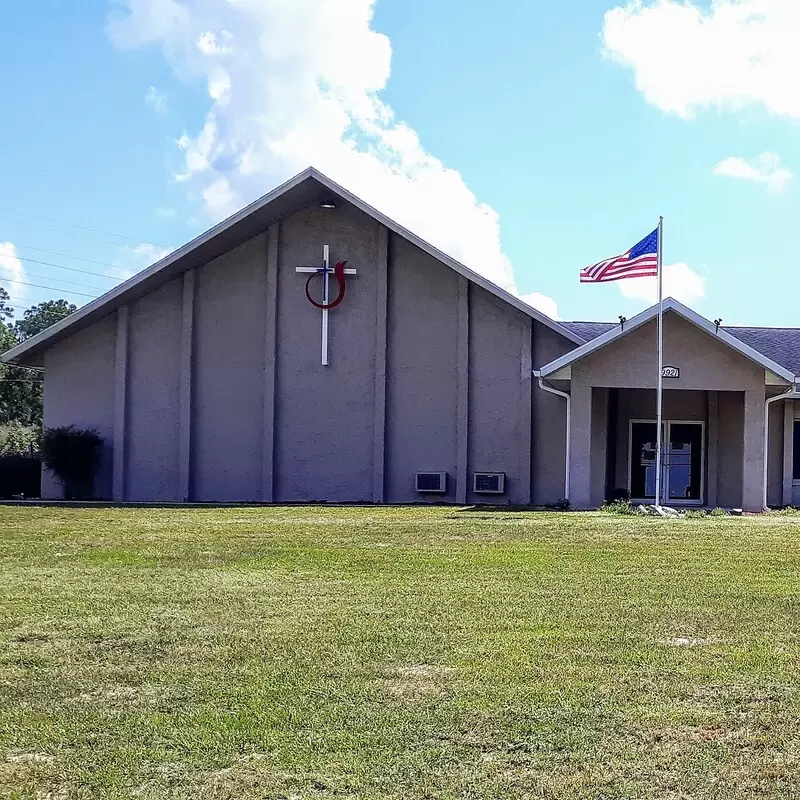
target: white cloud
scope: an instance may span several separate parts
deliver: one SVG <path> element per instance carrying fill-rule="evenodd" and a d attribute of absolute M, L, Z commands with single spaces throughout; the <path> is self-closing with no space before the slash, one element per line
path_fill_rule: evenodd
<path fill-rule="evenodd" d="M 167 108 L 167 102 L 166 95 L 151 85 L 146 92 L 145 99 L 146 103 L 154 108 L 158 112 L 164 112 Z"/>
<path fill-rule="evenodd" d="M 704 297 L 706 293 L 706 279 L 683 262 L 664 266 L 663 285 L 664 298 L 672 296 L 679 301 L 689 305 Z M 642 300 L 650 305 L 656 302 L 658 297 L 657 278 L 634 278 L 620 281 L 616 284 L 623 296 L 631 299 Z"/>
<path fill-rule="evenodd" d="M 390 76 L 391 46 L 389 39 L 372 28 L 374 0 L 196 0 L 190 5 L 176 0 L 119 0 L 122 10 L 109 23 L 108 34 L 119 47 L 161 46 L 178 78 L 203 82 L 209 95 L 209 108 L 202 130 L 183 135 L 178 142 L 185 162 L 179 177 L 194 196 L 202 199 L 208 216 L 215 222 L 312 164 L 391 217 L 501 286 L 511 289 L 514 284 L 511 266 L 502 249 L 498 213 L 477 199 L 459 172 L 449 168 L 425 150 L 414 130 L 394 117 L 392 109 L 379 97 Z"/>
<path fill-rule="evenodd" d="M 774 114 L 800 119 L 800 49 L 797 45 L 797 35 L 800 30 L 800 3 L 795 0 L 713 0 L 710 7 L 692 0 L 659 0 L 652 2 L 633 1 L 606 12 L 603 24 L 602 39 L 606 56 L 632 69 L 637 87 L 648 102 L 665 111 L 689 119 L 696 110 L 713 107 L 736 110 L 756 103 Z"/>
<path fill-rule="evenodd" d="M 739 157 L 728 157 L 717 164 L 714 170 L 714 175 L 743 179 L 765 184 L 770 192 L 780 193 L 786 189 L 793 176 L 792 172 L 782 164 L 779 156 L 773 153 L 765 152 L 750 161 Z"/>
<path fill-rule="evenodd" d="M 522 301 L 545 314 L 553 320 L 560 320 L 559 312 L 556 300 L 544 294 L 534 292 L 529 294 L 518 296 Z"/>
<path fill-rule="evenodd" d="M 0 286 L 6 289 L 13 298 L 20 299 L 25 296 L 27 287 L 22 283 L 16 283 L 20 281 L 25 282 L 26 276 L 22 262 L 17 255 L 15 245 L 10 242 L 0 242 Z"/>
<path fill-rule="evenodd" d="M 118 258 L 114 259 L 117 265 L 115 269 L 119 274 L 110 276 L 117 280 L 124 280 L 162 259 L 173 250 L 150 243 L 142 243 L 134 247 L 121 248 Z"/>
<path fill-rule="evenodd" d="M 143 266 L 148 266 L 162 259 L 172 251 L 171 249 L 148 243 L 142 243 L 132 249 L 132 260 Z"/>

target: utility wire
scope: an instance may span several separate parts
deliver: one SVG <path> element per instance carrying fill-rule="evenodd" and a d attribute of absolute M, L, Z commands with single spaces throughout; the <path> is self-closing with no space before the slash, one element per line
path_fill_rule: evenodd
<path fill-rule="evenodd" d="M 102 262 L 74 255 L 44 249 L 28 245 L 18 244 L 15 243 L 15 247 L 18 248 L 28 249 L 44 253 L 61 257 L 64 257 L 100 266 L 107 266 L 119 270 L 126 271 L 126 268 L 119 265 L 108 262 Z"/>
<path fill-rule="evenodd" d="M 34 223 L 22 220 L 13 220 L 13 223 L 20 224 L 63 235 L 76 236 L 115 247 L 136 250 L 135 246 L 118 242 L 102 239 L 84 234 L 71 231 L 67 231 L 51 228 Z M 153 245 L 150 242 L 141 242 L 144 244 Z M 153 246 L 162 247 L 158 244 Z"/>
<path fill-rule="evenodd" d="M 77 295 L 94 299 L 96 299 L 97 295 L 92 295 L 71 290 L 61 289 L 57 287 L 35 284 L 8 278 L 0 278 L 0 282 L 6 282 L 37 288 Z"/>
<path fill-rule="evenodd" d="M 68 285 L 77 286 L 83 288 L 91 288 L 101 292 L 109 291 L 101 287 L 78 282 L 64 280 L 53 276 L 43 275 L 35 273 L 31 273 L 26 271 L 24 276 L 47 280 L 54 280 Z M 7 267 L 0 267 L 0 270 L 15 273 Z M 0 281 L 7 279 L 0 275 Z"/>
<path fill-rule="evenodd" d="M 0 207 L 0 212 L 28 217 L 68 227 L 70 227 L 103 235 L 116 237 L 141 244 L 148 244 L 157 247 L 167 247 L 164 245 L 145 241 L 141 239 L 107 231 L 92 228 L 71 223 L 65 222 L 42 216 Z"/>
<path fill-rule="evenodd" d="M 80 269 L 59 264 L 52 263 L 20 256 L 15 256 L 21 261 L 23 261 L 57 268 L 73 272 L 99 277 L 115 281 L 120 281 L 127 280 L 127 278 L 118 277 L 86 270 Z"/>

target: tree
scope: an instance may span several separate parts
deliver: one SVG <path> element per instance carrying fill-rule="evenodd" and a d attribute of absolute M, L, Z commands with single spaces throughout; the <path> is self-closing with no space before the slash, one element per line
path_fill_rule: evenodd
<path fill-rule="evenodd" d="M 27 426 L 42 427 L 42 376 L 40 372 L 28 369 L 0 364 L 0 424 L 17 423 Z M 9 304 L 9 294 L 0 287 L 0 352 L 4 352 L 20 342 L 37 334 L 75 311 L 76 306 L 64 300 L 53 300 L 40 303 L 26 310 L 21 319 L 12 324 L 13 310 Z"/>
<path fill-rule="evenodd" d="M 15 323 L 14 330 L 20 342 L 39 333 L 74 312 L 77 307 L 63 299 L 45 301 L 28 309 L 23 313 L 23 318 Z"/>

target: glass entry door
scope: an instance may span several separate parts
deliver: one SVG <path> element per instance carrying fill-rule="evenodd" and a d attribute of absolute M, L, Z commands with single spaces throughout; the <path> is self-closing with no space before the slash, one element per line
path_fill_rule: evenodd
<path fill-rule="evenodd" d="M 701 504 L 703 495 L 703 422 L 666 421 L 664 425 L 665 429 L 662 460 L 662 502 Z M 629 489 L 632 500 L 655 500 L 656 451 L 656 423 L 648 421 L 632 421 L 630 433 L 630 482 Z"/>

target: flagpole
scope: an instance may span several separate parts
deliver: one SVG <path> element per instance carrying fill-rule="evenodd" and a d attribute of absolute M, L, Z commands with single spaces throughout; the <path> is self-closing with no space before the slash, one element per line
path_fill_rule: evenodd
<path fill-rule="evenodd" d="M 662 251 L 663 229 L 663 217 L 659 217 L 657 250 L 658 298 L 658 331 L 657 335 L 658 363 L 657 392 L 657 429 L 656 462 L 655 505 L 657 509 L 661 507 L 661 491 L 663 436 L 663 264 Z"/>

